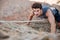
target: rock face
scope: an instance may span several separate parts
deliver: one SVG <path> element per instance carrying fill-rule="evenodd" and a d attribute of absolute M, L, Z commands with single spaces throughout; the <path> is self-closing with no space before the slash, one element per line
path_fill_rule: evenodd
<path fill-rule="evenodd" d="M 25 25 L 21 25 L 14 23 L 2 23 L 4 24 L 0 25 L 0 31 L 4 32 L 9 35 L 9 38 L 4 40 L 49 40 L 49 38 L 53 38 L 55 40 L 57 39 L 57 36 L 54 34 L 50 34 L 47 32 L 40 32 L 36 30 L 29 26 Z M 53 36 L 52 37 L 52 35 L 53 35 Z M 3 40 L 3 39 L 2 38 L 2 40 Z"/>
<path fill-rule="evenodd" d="M 10 38 L 7 40 L 41 40 L 43 36 L 41 34 L 41 38 L 39 35 L 39 32 L 35 30 L 30 27 L 24 26 L 26 25 L 22 25 L 10 24 L 2 24 L 0 27 L 0 29 L 7 33 L 8 35 L 9 33 Z"/>

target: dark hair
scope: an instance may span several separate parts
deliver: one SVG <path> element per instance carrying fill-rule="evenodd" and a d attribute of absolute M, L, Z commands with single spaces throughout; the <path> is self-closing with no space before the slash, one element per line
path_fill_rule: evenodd
<path fill-rule="evenodd" d="M 37 3 L 37 2 L 33 4 L 32 7 L 32 8 L 36 8 L 34 9 L 38 8 L 42 9 L 42 7 L 41 3 Z"/>

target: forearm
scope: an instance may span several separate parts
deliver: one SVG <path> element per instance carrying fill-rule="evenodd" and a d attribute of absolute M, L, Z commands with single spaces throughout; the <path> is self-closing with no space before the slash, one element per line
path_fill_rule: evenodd
<path fill-rule="evenodd" d="M 30 16 L 28 20 L 31 21 L 33 17 L 34 16 Z"/>
<path fill-rule="evenodd" d="M 32 14 L 30 17 L 29 15 L 28 21 L 30 22 L 26 23 L 29 25 L 31 20 L 32 20 L 33 16 Z"/>
<path fill-rule="evenodd" d="M 46 12 L 48 13 L 46 14 L 48 18 L 48 20 L 51 25 L 51 33 L 55 33 L 56 31 L 56 27 L 55 18 L 53 14 L 50 9 Z"/>
<path fill-rule="evenodd" d="M 55 33 L 56 31 L 56 23 L 52 24 L 51 25 L 51 33 Z"/>

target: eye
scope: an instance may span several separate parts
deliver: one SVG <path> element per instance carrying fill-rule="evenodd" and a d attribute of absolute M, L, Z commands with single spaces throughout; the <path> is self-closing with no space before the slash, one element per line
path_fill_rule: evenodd
<path fill-rule="evenodd" d="M 39 10 L 36 11 L 39 12 Z"/>

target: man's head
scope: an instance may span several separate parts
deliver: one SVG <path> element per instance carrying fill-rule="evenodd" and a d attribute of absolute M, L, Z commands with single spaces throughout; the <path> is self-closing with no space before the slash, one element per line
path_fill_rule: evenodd
<path fill-rule="evenodd" d="M 41 13 L 42 5 L 39 3 L 34 3 L 32 6 L 33 13 L 37 15 L 41 15 Z"/>

